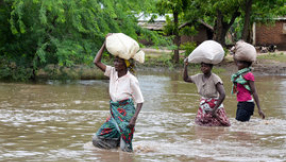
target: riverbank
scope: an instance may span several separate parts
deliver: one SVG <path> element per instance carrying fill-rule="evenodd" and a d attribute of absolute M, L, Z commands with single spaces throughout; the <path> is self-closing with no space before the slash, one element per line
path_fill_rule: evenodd
<path fill-rule="evenodd" d="M 61 80 L 74 79 L 82 80 L 101 79 L 107 79 L 103 74 L 97 67 L 93 66 L 76 66 L 69 68 L 61 68 L 54 66 L 50 66 L 48 71 L 43 70 L 39 70 L 37 74 L 37 78 L 46 80 L 49 79 Z M 151 49 L 145 50 L 146 54 L 145 59 L 146 59 L 144 64 L 137 64 L 137 71 L 146 71 L 171 72 L 181 72 L 183 68 L 183 62 L 184 58 L 182 50 L 181 53 L 180 64 L 174 64 L 172 61 L 172 54 L 170 50 L 162 50 Z M 282 75 L 286 74 L 286 51 L 280 51 L 273 53 L 258 53 L 257 60 L 253 65 L 254 73 L 264 75 Z M 222 62 L 218 65 L 214 67 L 213 72 L 218 74 L 222 72 L 227 72 L 232 73 L 236 71 L 232 56 L 228 54 Z M 190 64 L 189 68 L 195 72 L 200 72 L 200 65 L 196 64 Z M 114 61 L 110 60 L 105 60 L 106 65 L 112 65 Z"/>
<path fill-rule="evenodd" d="M 257 55 L 257 61 L 253 63 L 254 72 L 263 74 L 268 75 L 273 75 L 286 74 L 286 51 L 274 51 L 276 52 L 268 53 L 262 53 L 258 52 Z M 161 50 L 147 49 L 143 49 L 144 52 L 145 50 L 146 56 L 146 63 L 143 65 L 139 65 L 140 69 L 150 70 L 166 71 L 179 70 L 183 68 L 183 58 L 184 60 L 183 52 L 185 51 L 180 51 L 181 55 L 180 62 L 179 64 L 173 64 L 171 58 L 171 50 L 167 50 L 165 49 Z M 213 69 L 220 71 L 228 71 L 232 72 L 233 70 L 237 70 L 233 60 L 233 56 L 229 54 L 227 54 L 223 61 Z M 199 65 L 189 65 L 192 67 L 199 67 Z"/>
<path fill-rule="evenodd" d="M 286 74 L 286 51 L 275 51 L 277 52 L 267 53 L 258 53 L 256 62 L 253 63 L 254 72 L 257 73 L 264 75 L 273 75 Z M 235 68 L 234 62 L 232 56 L 230 55 L 228 55 L 225 59 L 223 63 L 222 62 L 222 66 L 225 70 L 226 69 L 232 68 L 231 69 Z"/>

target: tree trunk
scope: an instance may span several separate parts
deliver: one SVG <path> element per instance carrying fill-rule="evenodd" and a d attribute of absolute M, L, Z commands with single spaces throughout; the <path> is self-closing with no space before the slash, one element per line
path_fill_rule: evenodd
<path fill-rule="evenodd" d="M 253 30 L 252 29 L 253 23 L 250 23 L 250 27 L 248 31 L 248 35 L 247 40 L 248 43 L 253 44 L 253 40 L 254 42 L 253 37 Z"/>
<path fill-rule="evenodd" d="M 232 17 L 229 23 L 225 22 L 224 21 L 224 17 L 220 10 L 217 10 L 217 17 L 215 22 L 214 31 L 214 40 L 215 40 L 221 44 L 222 46 L 226 46 L 225 42 L 225 38 L 228 31 L 231 26 L 234 22 L 237 17 L 241 15 L 240 14 L 238 11 L 238 7 L 232 15 Z"/>
<path fill-rule="evenodd" d="M 250 25 L 250 19 L 252 7 L 252 0 L 246 0 L 245 3 L 245 13 L 244 24 L 243 28 L 242 37 L 243 40 L 248 42 L 249 41 Z"/>
<path fill-rule="evenodd" d="M 215 40 L 221 44 L 223 46 L 225 46 L 225 36 L 223 20 L 223 16 L 220 10 L 217 10 L 217 18 L 215 22 L 214 31 L 215 32 L 214 36 L 214 40 Z"/>
<path fill-rule="evenodd" d="M 178 26 L 179 28 L 178 23 L 179 23 L 178 18 L 178 12 L 173 12 L 174 20 L 174 30 L 173 32 L 175 33 L 173 33 L 175 36 L 174 42 L 177 47 L 174 51 L 174 55 L 173 60 L 174 58 L 174 63 L 179 63 L 179 53 L 180 41 L 181 43 L 179 34 L 178 30 Z"/>

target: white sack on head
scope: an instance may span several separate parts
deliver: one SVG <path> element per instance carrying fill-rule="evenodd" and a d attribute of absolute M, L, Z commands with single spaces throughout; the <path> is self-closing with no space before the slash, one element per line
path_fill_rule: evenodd
<path fill-rule="evenodd" d="M 136 53 L 133 57 L 134 60 L 140 63 L 144 63 L 145 59 L 145 54 L 141 49 L 140 51 Z"/>
<path fill-rule="evenodd" d="M 237 42 L 235 46 L 235 53 L 234 58 L 239 61 L 243 61 L 254 62 L 256 59 L 257 54 L 256 51 L 255 47 L 252 45 L 243 41 L 244 40 L 241 40 Z"/>
<path fill-rule="evenodd" d="M 106 48 L 109 53 L 115 56 L 117 56 L 126 60 L 128 60 L 134 56 L 139 49 L 139 45 L 138 44 L 135 40 L 128 36 L 122 33 L 113 33 L 113 34 L 107 37 L 106 40 Z"/>
<path fill-rule="evenodd" d="M 218 64 L 222 61 L 224 57 L 224 53 L 225 53 L 222 46 L 217 42 L 212 40 L 207 40 L 200 44 L 188 57 L 188 61 L 191 63 L 201 63 L 203 62 L 209 64 Z"/>

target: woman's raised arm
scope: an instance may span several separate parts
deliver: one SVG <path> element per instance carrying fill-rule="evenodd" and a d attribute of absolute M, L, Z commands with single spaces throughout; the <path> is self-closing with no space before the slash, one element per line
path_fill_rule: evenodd
<path fill-rule="evenodd" d="M 104 42 L 101 48 L 96 55 L 94 59 L 94 64 L 104 72 L 105 72 L 106 68 L 106 65 L 101 62 L 103 52 L 105 49 L 105 42 Z"/>
<path fill-rule="evenodd" d="M 188 76 L 187 65 L 188 67 L 188 61 L 187 57 L 184 61 L 184 66 L 183 79 L 186 83 L 187 82 L 193 83 L 193 81 L 192 81 L 191 77 Z"/>

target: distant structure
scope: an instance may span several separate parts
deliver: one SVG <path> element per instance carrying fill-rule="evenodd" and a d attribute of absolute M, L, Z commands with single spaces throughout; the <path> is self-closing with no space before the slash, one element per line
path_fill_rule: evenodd
<path fill-rule="evenodd" d="M 286 50 L 286 15 L 285 17 L 275 18 L 274 19 L 274 24 L 266 25 L 268 24 L 263 24 L 258 21 L 255 22 L 253 26 L 253 44 L 256 46 L 268 47 L 271 46 L 276 46 L 278 50 Z"/>
<path fill-rule="evenodd" d="M 164 16 L 157 15 L 155 14 L 151 14 L 147 16 L 144 16 L 143 14 L 136 17 L 138 17 L 138 25 L 142 27 L 153 31 L 157 31 L 159 32 L 164 30 L 164 26 L 166 25 L 166 16 L 168 16 L 171 18 L 172 18 L 172 14 L 167 14 Z M 199 32 L 196 35 L 192 36 L 185 35 L 181 36 L 181 44 L 183 44 L 187 42 L 196 42 L 196 44 L 199 44 L 206 40 L 212 39 L 213 37 L 213 27 L 210 25 L 209 25 L 201 20 L 198 20 L 199 24 L 196 30 Z M 151 45 L 152 43 L 145 40 L 140 40 L 140 42 L 146 45 Z M 191 26 L 193 24 L 187 23 L 180 25 L 179 28 L 183 28 L 187 26 Z M 156 15 L 156 18 L 151 21 L 152 16 Z"/>

